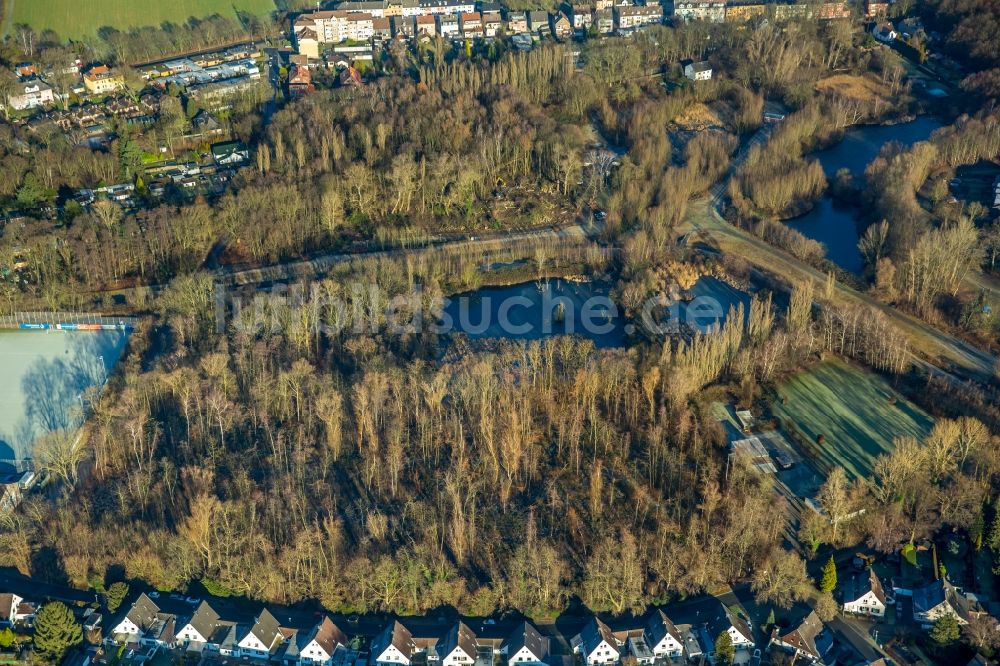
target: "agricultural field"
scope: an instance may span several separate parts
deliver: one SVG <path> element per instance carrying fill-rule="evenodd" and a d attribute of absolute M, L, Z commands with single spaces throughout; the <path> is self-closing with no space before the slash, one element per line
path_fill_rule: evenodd
<path fill-rule="evenodd" d="M 274 0 L 173 0 L 169 2 L 161 2 L 154 0 L 89 0 L 85 4 L 72 0 L 4 0 L 4 31 L 9 33 L 15 24 L 23 23 L 32 26 L 38 32 L 52 28 L 61 38 L 82 39 L 96 36 L 99 29 L 106 26 L 122 30 L 144 26 L 157 26 L 164 22 L 182 24 L 192 17 L 205 17 L 217 14 L 235 18 L 237 9 L 258 15 L 267 14 L 275 9 Z"/>
<path fill-rule="evenodd" d="M 839 359 L 830 359 L 795 375 L 779 386 L 772 408 L 774 414 L 817 466 L 824 473 L 835 466 L 843 467 L 850 478 L 869 476 L 875 457 L 892 451 L 894 437 L 911 436 L 921 440 L 933 427 L 933 418 L 901 395 L 879 376 Z M 823 444 L 817 443 L 821 434 L 824 438 Z"/>

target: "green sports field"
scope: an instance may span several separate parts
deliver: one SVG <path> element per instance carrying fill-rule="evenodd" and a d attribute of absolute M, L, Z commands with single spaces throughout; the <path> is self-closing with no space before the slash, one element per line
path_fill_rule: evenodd
<path fill-rule="evenodd" d="M 790 422 L 799 436 L 806 441 L 804 455 L 813 459 L 824 473 L 834 466 L 842 466 L 851 478 L 865 477 L 870 474 L 873 460 L 879 455 L 891 451 L 894 437 L 907 435 L 920 439 L 928 433 L 933 425 L 933 418 L 901 395 L 879 376 L 838 359 L 821 362 L 809 370 L 797 374 L 778 387 L 778 398 L 773 405 L 774 414 L 781 419 L 783 425 Z M 824 444 L 817 444 L 820 434 L 825 436 Z"/>
<path fill-rule="evenodd" d="M 28 24 L 38 32 L 47 29 L 55 30 L 60 37 L 78 39 L 95 36 L 99 28 L 109 26 L 122 30 L 144 26 L 157 26 L 164 22 L 183 23 L 190 17 L 205 17 L 216 14 L 235 18 L 237 9 L 259 15 L 267 14 L 275 9 L 274 0 L 85 0 L 4 0 L 3 5 L 5 14 L 3 26 L 9 32 L 13 25 L 20 23 Z"/>

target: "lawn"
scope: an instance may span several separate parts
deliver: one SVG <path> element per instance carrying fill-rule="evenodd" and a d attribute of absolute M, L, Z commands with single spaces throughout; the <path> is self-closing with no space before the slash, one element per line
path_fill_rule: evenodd
<path fill-rule="evenodd" d="M 892 451 L 894 437 L 907 435 L 922 439 L 933 426 L 933 418 L 904 398 L 879 376 L 838 359 L 831 359 L 797 374 L 779 386 L 772 408 L 774 413 L 808 451 L 803 451 L 825 473 L 834 466 L 843 467 L 850 478 L 868 477 L 874 460 L 877 456 Z M 818 444 L 819 435 L 825 436 L 824 444 Z"/>
<path fill-rule="evenodd" d="M 12 16 L 5 16 L 4 27 L 9 32 L 14 24 L 23 23 L 30 25 L 39 32 L 45 29 L 51 29 L 64 39 L 69 38 L 78 39 L 95 36 L 99 28 L 108 26 L 123 30 L 143 26 L 157 26 L 164 22 L 182 24 L 190 17 L 203 17 L 218 14 L 235 18 L 237 9 L 259 15 L 267 14 L 275 9 L 274 0 L 172 0 L 168 2 L 153 0 L 90 0 L 82 4 L 76 0 L 4 0 L 4 12 L 12 11 Z"/>

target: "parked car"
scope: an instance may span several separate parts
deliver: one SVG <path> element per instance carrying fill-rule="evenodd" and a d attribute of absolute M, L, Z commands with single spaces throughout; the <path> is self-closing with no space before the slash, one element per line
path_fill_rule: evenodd
<path fill-rule="evenodd" d="M 776 451 L 773 456 L 776 463 L 780 469 L 785 470 L 792 468 L 794 465 L 794 461 L 789 454 L 783 451 Z"/>

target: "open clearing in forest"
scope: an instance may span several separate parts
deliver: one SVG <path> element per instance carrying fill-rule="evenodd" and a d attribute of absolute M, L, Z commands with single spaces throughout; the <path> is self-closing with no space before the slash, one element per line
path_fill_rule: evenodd
<path fill-rule="evenodd" d="M 829 93 L 852 101 L 869 102 L 879 98 L 887 104 L 890 97 L 888 87 L 880 82 L 870 77 L 845 74 L 838 74 L 819 80 L 816 84 L 817 91 L 824 93 Z"/>
<path fill-rule="evenodd" d="M 780 385 L 772 409 L 797 445 L 804 448 L 803 455 L 812 459 L 824 474 L 835 466 L 842 466 L 850 478 L 866 477 L 870 474 L 875 457 L 892 451 L 894 437 L 911 436 L 921 440 L 933 426 L 933 418 L 901 395 L 880 376 L 834 357 L 795 375 Z M 823 444 L 816 443 L 820 435 L 826 436 Z"/>
<path fill-rule="evenodd" d="M 15 24 L 23 23 L 29 25 L 38 33 L 47 29 L 53 30 L 63 39 L 80 39 L 96 37 L 99 29 L 106 26 L 125 31 L 133 27 L 158 26 L 164 22 L 183 24 L 191 17 L 203 18 L 217 14 L 235 19 L 237 9 L 256 15 L 264 15 L 275 10 L 274 0 L 171 0 L 167 2 L 156 0 L 87 0 L 86 4 L 73 0 L 7 0 L 4 4 L 5 12 L 12 11 L 12 16 L 5 16 L 4 26 L 8 33 Z"/>

